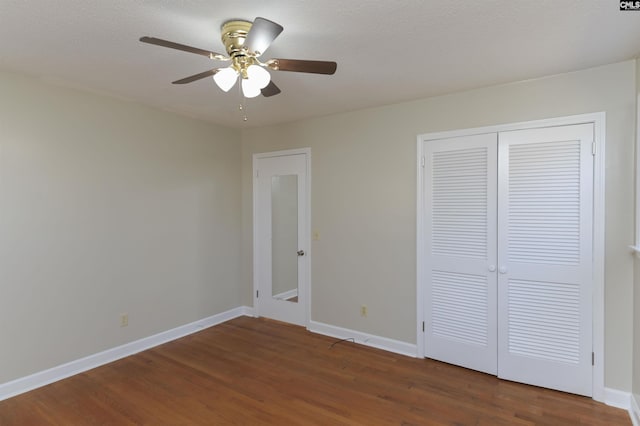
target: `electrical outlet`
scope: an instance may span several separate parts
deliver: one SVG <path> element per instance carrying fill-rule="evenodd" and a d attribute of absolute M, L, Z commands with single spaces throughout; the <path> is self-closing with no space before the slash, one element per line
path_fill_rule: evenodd
<path fill-rule="evenodd" d="M 363 317 L 367 317 L 368 313 L 368 309 L 366 305 L 362 305 L 360 308 L 360 315 Z"/>
<path fill-rule="evenodd" d="M 120 315 L 120 326 L 123 327 L 128 326 L 128 314 L 126 313 L 124 313 Z"/>

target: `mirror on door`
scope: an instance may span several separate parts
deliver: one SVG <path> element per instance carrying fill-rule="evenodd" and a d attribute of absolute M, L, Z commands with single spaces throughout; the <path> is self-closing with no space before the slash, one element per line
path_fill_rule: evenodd
<path fill-rule="evenodd" d="M 298 175 L 274 175 L 271 180 L 272 236 L 272 297 L 276 299 L 291 302 L 298 303 Z"/>

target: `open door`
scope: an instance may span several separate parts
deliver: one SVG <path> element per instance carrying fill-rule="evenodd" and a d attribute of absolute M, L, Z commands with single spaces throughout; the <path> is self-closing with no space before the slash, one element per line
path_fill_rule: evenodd
<path fill-rule="evenodd" d="M 254 268 L 255 306 L 257 315 L 291 323 L 306 326 L 308 319 L 309 223 L 308 198 L 308 174 L 309 154 L 308 150 L 294 150 L 254 155 Z"/>

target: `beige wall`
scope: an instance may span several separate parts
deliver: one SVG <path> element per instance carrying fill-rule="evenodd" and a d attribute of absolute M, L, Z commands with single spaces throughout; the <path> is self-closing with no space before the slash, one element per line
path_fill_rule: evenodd
<path fill-rule="evenodd" d="M 30 78 L 0 72 L 0 383 L 80 358 L 93 353 L 166 330 L 239 306 L 240 200 L 240 136 L 238 132 L 118 100 L 51 86 Z M 119 327 L 119 314 L 129 313 L 129 327 Z"/>
<path fill-rule="evenodd" d="M 425 133 L 603 111 L 607 113 L 606 184 L 606 387 L 631 391 L 633 260 L 627 247 L 633 242 L 633 195 L 635 99 L 635 61 L 629 61 L 583 71 L 454 94 L 395 105 L 346 113 L 289 124 L 242 130 L 242 193 L 243 216 L 242 264 L 243 304 L 252 304 L 251 247 L 251 153 L 310 146 L 312 150 L 312 229 L 320 232 L 320 241 L 312 241 L 312 320 L 415 343 L 416 315 L 416 136 Z M 367 319 L 359 316 L 359 307 L 362 303 L 370 307 Z"/>
<path fill-rule="evenodd" d="M 636 403 L 640 405 L 640 258 L 636 255 L 635 263 L 634 286 L 634 305 L 633 309 L 634 315 L 633 338 L 634 347 L 633 348 L 633 384 L 632 388 Z M 636 59 L 636 93 L 637 97 L 636 110 L 637 115 L 636 140 L 640 142 L 640 134 L 638 130 L 640 126 L 640 59 Z M 636 173 L 640 173 L 640 170 L 636 170 Z M 640 188 L 636 188 L 636 193 Z M 637 222 L 636 227 L 640 226 Z M 636 240 L 636 244 L 640 243 Z"/>
<path fill-rule="evenodd" d="M 640 261 L 637 257 L 635 262 L 634 297 L 634 306 L 633 349 L 633 383 L 632 392 L 637 405 L 640 406 Z"/>

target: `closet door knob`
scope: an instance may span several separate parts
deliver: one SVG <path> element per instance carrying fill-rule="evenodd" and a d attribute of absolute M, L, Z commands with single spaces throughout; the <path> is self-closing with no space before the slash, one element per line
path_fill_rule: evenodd
<path fill-rule="evenodd" d="M 499 272 L 502 274 L 506 274 L 508 270 L 506 266 L 502 266 L 499 268 Z"/>
<path fill-rule="evenodd" d="M 489 265 L 488 267 L 488 271 L 491 272 L 495 272 L 496 270 L 496 266 L 494 265 Z"/>

